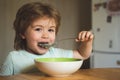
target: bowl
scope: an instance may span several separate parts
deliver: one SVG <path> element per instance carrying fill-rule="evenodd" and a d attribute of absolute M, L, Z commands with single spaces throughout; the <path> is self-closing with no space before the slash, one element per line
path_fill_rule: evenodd
<path fill-rule="evenodd" d="M 70 75 L 80 69 L 81 66 L 83 62 L 83 60 L 74 58 L 37 58 L 33 61 L 35 61 L 35 64 L 38 69 L 42 72 L 50 76 L 58 77 L 62 77 Z"/>

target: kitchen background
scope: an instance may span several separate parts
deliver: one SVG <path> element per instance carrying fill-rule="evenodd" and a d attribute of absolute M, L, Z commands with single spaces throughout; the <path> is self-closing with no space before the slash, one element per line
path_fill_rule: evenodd
<path fill-rule="evenodd" d="M 120 0 L 92 0 L 92 19 L 91 17 L 92 23 L 92 29 L 94 33 L 95 37 L 93 47 L 93 56 L 91 58 L 91 67 L 95 68 L 102 67 L 119 67 L 120 69 Z"/>
<path fill-rule="evenodd" d="M 0 43 L 0 65 L 2 65 L 2 64 L 5 59 L 5 58 L 10 51 L 15 50 L 13 49 L 14 33 L 13 26 L 13 22 L 15 18 L 15 15 L 18 9 L 24 4 L 29 2 L 36 1 L 46 2 L 51 4 L 59 10 L 61 14 L 62 18 L 61 26 L 57 35 L 58 36 L 56 41 L 57 43 L 56 47 L 59 47 L 67 49 L 74 49 L 77 45 L 74 41 L 73 39 L 65 40 L 63 39 L 70 38 L 75 38 L 80 30 L 91 30 L 94 32 L 95 36 L 95 40 L 93 46 L 93 51 L 92 55 L 89 59 L 85 61 L 82 68 L 86 68 L 107 67 L 120 67 L 120 47 L 119 43 L 120 39 L 119 33 L 120 35 L 120 15 L 118 16 L 112 16 L 112 20 L 110 16 L 110 21 L 108 18 L 109 18 L 105 8 L 102 6 L 100 6 L 99 9 L 94 10 L 94 8 L 99 8 L 94 6 L 96 5 L 95 4 L 106 2 L 108 0 L 0 0 Z"/>

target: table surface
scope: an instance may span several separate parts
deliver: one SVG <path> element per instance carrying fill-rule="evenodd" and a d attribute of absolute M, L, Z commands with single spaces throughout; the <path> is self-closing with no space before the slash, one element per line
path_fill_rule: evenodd
<path fill-rule="evenodd" d="M 4 76 L 6 77 L 1 76 L 0 79 L 1 80 L 120 80 L 120 68 L 96 68 L 92 69 L 81 69 L 76 72 L 73 74 L 66 77 L 53 77 L 42 75 L 39 73 L 33 73 L 21 74 L 10 76 Z"/>

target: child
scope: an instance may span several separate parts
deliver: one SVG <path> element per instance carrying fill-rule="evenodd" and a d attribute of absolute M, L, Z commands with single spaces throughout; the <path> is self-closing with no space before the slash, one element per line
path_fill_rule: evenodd
<path fill-rule="evenodd" d="M 34 2 L 26 4 L 19 9 L 16 15 L 16 18 L 14 22 L 15 37 L 14 44 L 15 51 L 10 52 L 4 64 L 2 65 L 0 75 L 4 76 L 13 75 L 26 72 L 31 72 L 36 71 L 35 68 L 34 63 L 34 59 L 40 57 L 40 58 L 53 57 L 62 57 L 75 58 L 86 59 L 90 56 L 92 48 L 93 36 L 93 35 L 91 32 L 87 31 L 83 31 L 79 33 L 77 38 L 76 41 L 77 42 L 81 42 L 81 45 L 75 50 L 68 50 L 60 49 L 52 47 L 53 43 L 54 45 L 56 35 L 58 31 L 60 24 L 60 15 L 58 11 L 49 5 L 38 2 Z"/>

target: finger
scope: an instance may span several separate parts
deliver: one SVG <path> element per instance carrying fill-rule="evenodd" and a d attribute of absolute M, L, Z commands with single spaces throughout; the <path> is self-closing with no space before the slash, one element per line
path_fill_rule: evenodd
<path fill-rule="evenodd" d="M 93 39 L 94 37 L 94 35 L 92 33 L 90 36 L 90 39 Z"/>
<path fill-rule="evenodd" d="M 82 33 L 81 31 L 78 35 L 79 36 L 75 39 L 78 43 L 81 39 L 81 34 L 82 36 L 81 32 Z"/>
<path fill-rule="evenodd" d="M 85 31 L 81 33 L 81 38 L 82 36 L 81 41 L 87 41 L 93 39 L 93 35 L 92 32 L 88 31 Z"/>
<path fill-rule="evenodd" d="M 83 41 L 87 40 L 88 37 L 86 37 L 90 35 L 86 32 L 88 31 L 83 31 L 81 34 L 81 41 Z"/>
<path fill-rule="evenodd" d="M 94 36 L 93 36 L 92 32 L 88 31 L 83 31 L 81 32 L 80 32 L 78 37 L 75 39 L 77 42 L 82 41 L 86 41 L 92 39 L 93 39 Z"/>
<path fill-rule="evenodd" d="M 87 31 L 82 31 L 82 33 L 81 31 L 76 39 L 76 41 L 84 41 L 85 39 L 85 38 Z"/>
<path fill-rule="evenodd" d="M 85 36 L 86 41 L 87 40 L 91 38 L 90 37 L 92 36 L 92 33 L 91 32 L 87 32 Z"/>

